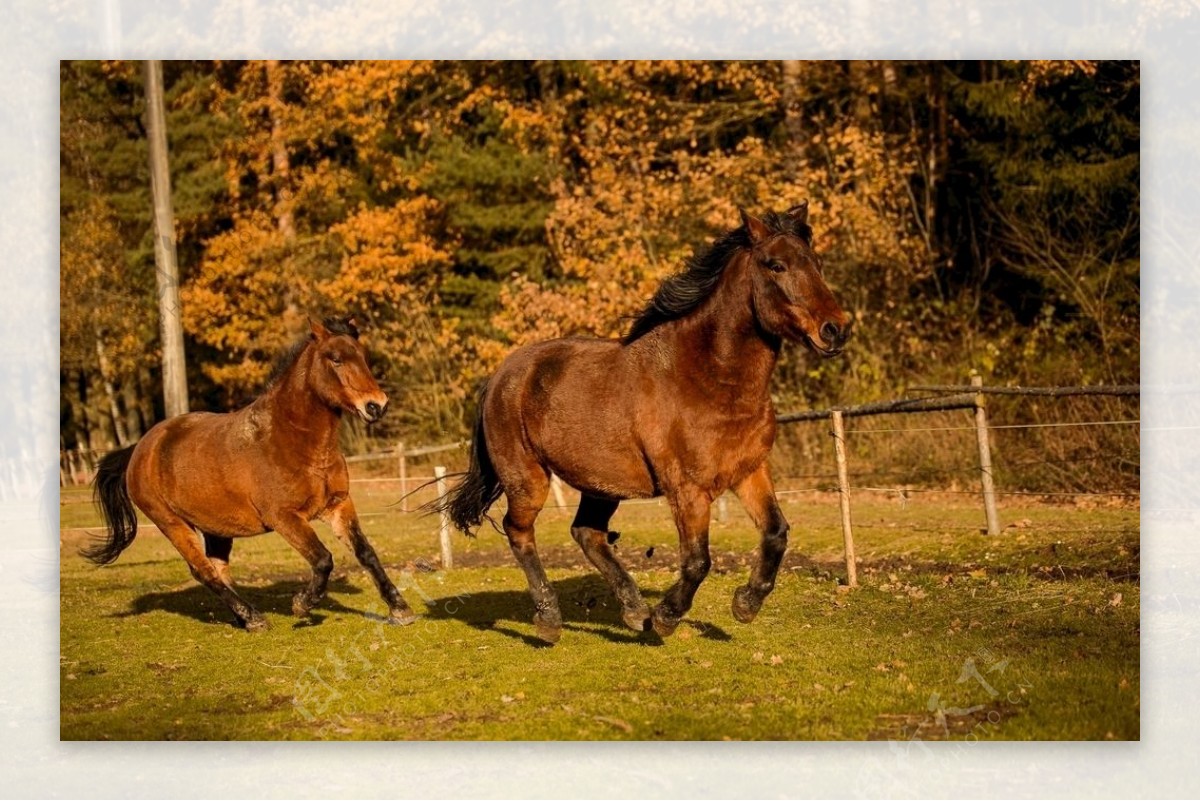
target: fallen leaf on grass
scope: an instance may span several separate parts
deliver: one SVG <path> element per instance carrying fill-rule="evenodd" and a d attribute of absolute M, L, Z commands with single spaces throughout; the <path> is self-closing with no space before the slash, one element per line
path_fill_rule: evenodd
<path fill-rule="evenodd" d="M 1123 594 L 1119 592 L 1113 594 L 1109 601 L 1109 606 L 1113 607 L 1117 607 L 1121 605 L 1123 601 Z"/>
<path fill-rule="evenodd" d="M 623 719 L 605 716 L 595 716 L 593 720 L 611 725 L 627 733 L 632 733 L 633 729 L 632 725 Z"/>
<path fill-rule="evenodd" d="M 783 658 L 778 655 L 772 655 L 770 658 L 770 665 L 779 665 L 783 663 Z"/>

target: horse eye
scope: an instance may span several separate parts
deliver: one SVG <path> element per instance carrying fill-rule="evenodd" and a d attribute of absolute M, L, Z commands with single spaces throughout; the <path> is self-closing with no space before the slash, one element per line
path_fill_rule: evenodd
<path fill-rule="evenodd" d="M 330 361 L 336 366 L 340 366 L 342 363 L 341 357 L 335 354 L 329 356 Z"/>
<path fill-rule="evenodd" d="M 772 272 L 781 273 L 785 271 L 786 269 L 785 265 L 781 262 L 777 260 L 772 260 L 768 262 L 767 266 Z"/>

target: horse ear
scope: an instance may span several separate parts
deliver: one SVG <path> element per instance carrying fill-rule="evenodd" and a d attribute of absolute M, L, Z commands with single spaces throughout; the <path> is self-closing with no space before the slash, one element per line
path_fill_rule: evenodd
<path fill-rule="evenodd" d="M 762 221 L 746 212 L 744 209 L 739 208 L 739 212 L 743 223 L 748 232 L 751 244 L 757 244 L 768 237 L 769 231 L 767 227 Z"/>
<path fill-rule="evenodd" d="M 345 324 L 351 336 L 357 340 L 359 337 L 359 331 L 357 322 L 355 317 L 352 316 L 345 319 Z"/>
<path fill-rule="evenodd" d="M 808 201 L 806 200 L 790 208 L 785 212 L 787 216 L 803 224 L 807 224 L 808 220 Z"/>
<path fill-rule="evenodd" d="M 326 327 L 320 322 L 309 317 L 309 320 L 312 338 L 318 341 L 322 341 L 329 337 L 330 333 Z"/>

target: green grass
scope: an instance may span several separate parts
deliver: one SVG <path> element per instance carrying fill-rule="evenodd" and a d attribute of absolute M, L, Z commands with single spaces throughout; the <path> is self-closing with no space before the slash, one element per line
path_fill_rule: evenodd
<path fill-rule="evenodd" d="M 685 623 L 666 641 L 622 627 L 611 594 L 568 537 L 569 513 L 548 509 L 539 521 L 539 540 L 566 619 L 561 642 L 548 648 L 536 642 L 524 580 L 500 535 L 485 529 L 476 540 L 455 536 L 456 569 L 426 572 L 437 563 L 436 522 L 388 509 L 395 485 L 355 484 L 366 531 L 421 620 L 403 629 L 379 622 L 384 605 L 348 551 L 320 526 L 338 564 L 326 599 L 305 622 L 290 616 L 290 597 L 308 574 L 300 558 L 273 534 L 236 543 L 232 570 L 243 596 L 267 614 L 272 630 L 253 636 L 235 628 L 224 604 L 192 581 L 183 561 L 151 525 L 113 567 L 96 568 L 76 555 L 82 528 L 99 522 L 83 493 L 64 495 L 61 576 L 61 736 L 65 739 L 1098 739 L 1139 738 L 1139 649 L 1138 510 L 1030 505 L 1001 508 L 1009 528 L 995 540 L 979 534 L 982 513 L 973 498 L 854 499 L 860 588 L 838 587 L 843 572 L 837 505 L 827 495 L 789 495 L 784 507 L 793 525 L 791 545 L 775 591 L 754 624 L 738 625 L 728 608 L 733 591 L 746 577 L 757 536 L 732 500 L 728 522 L 713 523 L 714 567 Z M 628 504 L 616 516 L 619 553 L 652 603 L 675 580 L 675 534 L 662 504 Z"/>

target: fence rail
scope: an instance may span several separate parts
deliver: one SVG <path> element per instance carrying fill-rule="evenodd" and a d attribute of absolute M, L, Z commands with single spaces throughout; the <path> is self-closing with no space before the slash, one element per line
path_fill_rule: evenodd
<path fill-rule="evenodd" d="M 949 392 L 980 392 L 984 394 L 1005 395 L 1061 397 L 1074 396 L 1121 396 L 1140 395 L 1140 385 L 1110 385 L 1059 387 L 1031 387 L 1009 386 L 985 387 L 946 385 L 915 385 L 908 387 L 909 391 L 942 393 Z"/>

